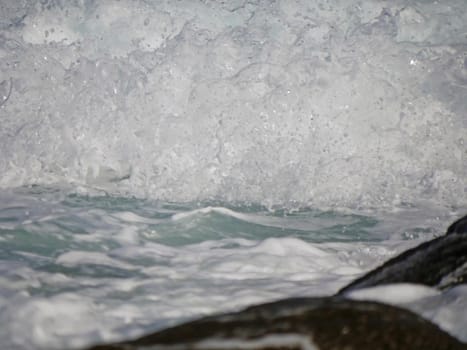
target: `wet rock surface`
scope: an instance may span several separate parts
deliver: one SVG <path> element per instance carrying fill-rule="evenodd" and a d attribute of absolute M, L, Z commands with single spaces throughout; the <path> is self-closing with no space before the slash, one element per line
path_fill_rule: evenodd
<path fill-rule="evenodd" d="M 389 349 L 399 350 L 410 349 L 467 349 L 467 347 L 431 323 L 409 311 L 388 305 L 372 302 L 348 300 L 340 297 L 328 298 L 301 298 L 284 300 L 252 307 L 240 312 L 205 318 L 161 331 L 129 342 L 95 347 L 91 350 L 168 349 L 172 348 L 183 349 L 303 349 L 336 350 L 345 349 L 366 350 Z"/>
<path fill-rule="evenodd" d="M 404 252 L 388 261 L 381 266 L 373 270 L 340 290 L 339 294 L 358 289 L 370 287 L 384 284 L 397 283 L 415 283 L 443 289 L 451 288 L 457 285 L 466 283 L 467 279 L 467 216 L 453 223 L 448 229 L 446 235 L 434 239 L 423 243 L 418 246 Z"/>
<path fill-rule="evenodd" d="M 467 215 L 452 223 L 447 230 L 447 234 L 452 234 L 456 233 L 461 234 L 467 234 Z"/>

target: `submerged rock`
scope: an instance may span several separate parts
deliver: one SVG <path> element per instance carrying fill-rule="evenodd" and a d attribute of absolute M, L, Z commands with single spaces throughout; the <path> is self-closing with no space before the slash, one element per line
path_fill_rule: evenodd
<path fill-rule="evenodd" d="M 97 346 L 91 350 L 181 349 L 286 349 L 321 350 L 399 350 L 430 349 L 444 350 L 467 349 L 467 345 L 461 343 L 431 323 L 411 312 L 400 308 L 373 302 L 350 300 L 338 297 L 327 298 L 294 298 L 252 307 L 240 312 L 205 318 L 154 333 L 132 341 L 109 345 Z"/>
<path fill-rule="evenodd" d="M 349 291 L 385 284 L 398 283 L 416 283 L 438 288 L 442 290 L 467 282 L 467 215 L 451 225 L 448 229 L 446 235 L 437 238 L 423 243 L 416 247 L 406 251 L 388 261 L 381 266 L 371 271 L 340 290 L 338 294 L 343 294 Z"/>

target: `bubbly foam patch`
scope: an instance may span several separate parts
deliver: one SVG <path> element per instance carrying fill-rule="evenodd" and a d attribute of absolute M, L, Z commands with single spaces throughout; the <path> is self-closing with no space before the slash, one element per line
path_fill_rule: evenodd
<path fill-rule="evenodd" d="M 373 300 L 388 304 L 411 303 L 420 299 L 435 296 L 441 294 L 438 290 L 426 286 L 406 283 L 398 283 L 396 284 L 386 285 L 369 288 L 360 289 L 346 294 L 347 297 L 358 300 Z"/>
<path fill-rule="evenodd" d="M 248 201 L 291 207 L 303 205 L 369 207 L 388 207 L 425 198 L 450 206 L 465 203 L 467 185 L 465 95 L 467 84 L 467 20 L 464 2 L 375 1 L 358 4 L 351 0 L 329 1 L 222 2 L 172 1 L 41 2 L 6 0 L 0 6 L 0 58 L 0 150 L 1 188 L 32 184 L 71 183 L 78 189 L 96 190 L 174 201 L 221 199 L 227 201 Z"/>
<path fill-rule="evenodd" d="M 7 296 L 1 303 L 0 322 L 5 325 L 0 332 L 1 343 L 17 349 L 56 349 L 82 347 L 90 343 L 130 338 L 141 334 L 146 330 L 154 330 L 190 319 L 223 311 L 234 311 L 249 305 L 290 296 L 331 295 L 348 281 L 384 259 L 384 255 L 375 254 L 376 247 L 385 249 L 390 256 L 403 248 L 404 244 L 395 249 L 389 249 L 377 244 L 338 244 L 314 244 L 287 238 L 275 238 L 262 242 L 236 240 L 207 242 L 181 247 L 169 247 L 148 242 L 142 244 L 122 247 L 102 252 L 84 252 L 76 250 L 59 255 L 50 261 L 50 267 L 45 266 L 46 271 L 36 271 L 23 265 L 0 279 L 0 294 Z M 265 342 L 279 343 L 288 339 L 302 345 L 300 338 L 268 339 L 245 343 L 249 347 L 254 348 Z M 302 248 L 295 252 L 297 244 Z M 25 329 L 32 330 L 25 335 Z"/>

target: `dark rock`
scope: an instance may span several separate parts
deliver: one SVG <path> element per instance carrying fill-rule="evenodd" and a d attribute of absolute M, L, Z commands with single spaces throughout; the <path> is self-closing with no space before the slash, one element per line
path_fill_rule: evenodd
<path fill-rule="evenodd" d="M 289 299 L 248 308 L 240 312 L 205 318 L 160 331 L 133 341 L 110 345 L 96 346 L 92 350 L 178 349 L 296 349 L 337 350 L 368 350 L 461 349 L 467 350 L 467 345 L 461 343 L 431 323 L 409 311 L 392 306 L 371 302 L 350 300 L 338 297 L 328 298 L 301 298 Z"/>
<path fill-rule="evenodd" d="M 415 283 L 435 287 L 443 290 L 457 285 L 466 283 L 467 279 L 467 233 L 467 216 L 452 224 L 449 228 L 446 235 L 423 243 L 416 247 L 404 252 L 388 261 L 381 266 L 375 269 L 341 289 L 338 294 L 342 294 L 349 291 L 369 287 L 386 284 L 397 283 Z"/>
<path fill-rule="evenodd" d="M 460 233 L 462 234 L 463 233 L 467 234 L 467 216 L 464 216 L 464 217 L 456 221 L 448 227 L 447 234 Z"/>

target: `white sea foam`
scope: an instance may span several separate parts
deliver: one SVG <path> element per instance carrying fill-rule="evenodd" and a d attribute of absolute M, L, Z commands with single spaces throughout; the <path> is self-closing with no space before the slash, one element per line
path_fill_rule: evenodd
<path fill-rule="evenodd" d="M 441 294 L 441 292 L 435 289 L 426 286 L 413 284 L 399 283 L 397 284 L 386 285 L 352 291 L 346 295 L 349 297 L 358 300 L 372 300 L 390 304 L 402 304 L 414 302 L 424 298 L 436 296 Z"/>
<path fill-rule="evenodd" d="M 9 285 L 10 294 L 16 290 L 52 289 L 56 288 L 76 290 L 76 293 L 65 293 L 52 294 L 47 298 L 28 296 L 9 297 L 3 306 L 1 321 L 9 324 L 0 336 L 6 345 L 10 341 L 12 348 L 29 349 L 45 348 L 49 349 L 79 346 L 98 341 L 114 340 L 141 334 L 144 325 L 153 324 L 153 329 L 169 325 L 175 322 L 222 311 L 236 310 L 247 305 L 290 296 L 319 295 L 330 295 L 352 278 L 387 258 L 378 254 L 386 251 L 385 244 L 340 243 L 314 244 L 293 238 L 270 238 L 260 242 L 234 238 L 226 240 L 210 241 L 185 246 L 173 247 L 150 242 L 130 244 L 98 253 L 75 250 L 60 254 L 54 261 L 60 266 L 78 268 L 83 272 L 74 275 L 72 279 L 59 274 L 36 273 L 28 268 L 21 274 L 18 268 L 11 273 L 21 277 L 21 284 Z M 111 268 L 126 274 L 125 278 L 95 278 L 86 271 L 92 271 L 94 265 L 97 272 L 100 266 Z M 391 252 L 395 253 L 413 242 L 407 242 Z M 25 335 L 23 329 L 32 326 L 34 331 Z M 2 288 L 6 288 L 10 281 L 8 277 L 2 284 Z"/>
<path fill-rule="evenodd" d="M 250 216 L 246 214 L 238 213 L 232 210 L 226 208 L 220 207 L 209 207 L 211 206 L 197 209 L 191 211 L 174 214 L 171 219 L 176 221 L 191 217 L 197 215 L 201 214 L 218 213 L 236 218 L 247 221 L 249 221 Z"/>
<path fill-rule="evenodd" d="M 76 266 L 89 264 L 98 265 L 109 266 L 119 268 L 128 269 L 132 269 L 132 266 L 121 262 L 111 258 L 105 254 L 93 252 L 71 251 L 66 253 L 62 254 L 56 259 L 56 263 L 61 264 L 67 266 Z"/>
<path fill-rule="evenodd" d="M 194 349 L 217 349 L 221 348 L 226 349 L 253 349 L 272 348 L 270 349 L 285 347 L 297 347 L 303 350 L 319 350 L 310 338 L 311 337 L 298 334 L 283 334 L 277 335 L 268 335 L 255 339 L 246 339 L 242 340 L 238 339 L 234 340 L 228 340 L 220 338 L 216 339 L 211 339 L 194 344 Z"/>

